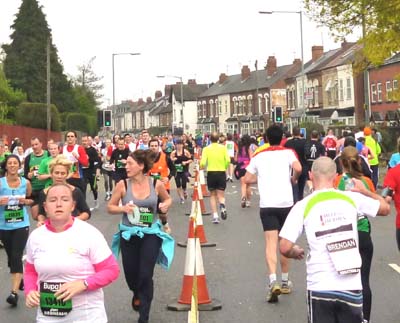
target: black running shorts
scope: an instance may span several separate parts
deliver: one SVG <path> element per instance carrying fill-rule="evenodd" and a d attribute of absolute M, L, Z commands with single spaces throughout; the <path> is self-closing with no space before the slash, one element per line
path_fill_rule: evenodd
<path fill-rule="evenodd" d="M 208 171 L 207 174 L 207 186 L 209 191 L 222 190 L 223 192 L 226 188 L 226 172 L 224 171 Z"/>
<path fill-rule="evenodd" d="M 260 216 L 264 231 L 272 231 L 276 230 L 280 231 L 285 221 L 287 216 L 291 209 L 291 207 L 286 207 L 288 208 L 260 208 Z"/>

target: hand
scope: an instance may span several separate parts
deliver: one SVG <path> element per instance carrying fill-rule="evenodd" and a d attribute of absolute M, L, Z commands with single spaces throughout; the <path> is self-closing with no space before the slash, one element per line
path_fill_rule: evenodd
<path fill-rule="evenodd" d="M 28 172 L 27 177 L 29 178 L 27 179 L 32 179 L 32 178 L 34 174 L 33 172 Z"/>
<path fill-rule="evenodd" d="M 292 248 L 292 253 L 293 257 L 292 258 L 300 260 L 304 258 L 304 249 L 297 245 L 294 245 Z"/>
<path fill-rule="evenodd" d="M 128 203 L 122 206 L 122 212 L 126 213 L 127 214 L 132 214 L 135 206 L 136 205 L 132 203 Z"/>
<path fill-rule="evenodd" d="M 350 190 L 354 192 L 365 193 L 363 192 L 368 191 L 365 187 L 362 181 L 353 177 L 353 178 L 350 179 L 353 181 L 354 187 Z"/>
<path fill-rule="evenodd" d="M 79 157 L 79 154 L 77 152 L 73 151 L 72 154 L 72 156 L 76 158 L 78 161 Z"/>
<path fill-rule="evenodd" d="M 69 300 L 76 295 L 86 290 L 87 288 L 85 285 L 83 280 L 75 280 L 77 281 L 68 282 L 63 284 L 60 288 L 54 295 L 58 300 L 68 301 Z"/>
<path fill-rule="evenodd" d="M 7 205 L 8 203 L 8 197 L 1 197 L 0 200 L 0 205 Z"/>
<path fill-rule="evenodd" d="M 39 291 L 35 291 L 33 290 L 29 292 L 29 293 L 26 297 L 25 303 L 28 308 L 32 308 L 36 307 L 40 305 L 40 295 Z"/>
<path fill-rule="evenodd" d="M 169 209 L 169 205 L 168 205 L 165 203 L 161 202 L 160 204 L 159 202 L 159 209 L 162 213 L 166 214 L 167 213 Z"/>
<path fill-rule="evenodd" d="M 291 176 L 291 182 L 293 185 L 297 184 L 298 180 L 299 179 L 294 176 Z"/>

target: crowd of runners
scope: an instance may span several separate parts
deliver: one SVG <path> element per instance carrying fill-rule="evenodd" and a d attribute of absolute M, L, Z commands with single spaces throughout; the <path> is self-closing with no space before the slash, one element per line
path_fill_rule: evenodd
<path fill-rule="evenodd" d="M 173 258 L 174 242 L 168 222 L 168 212 L 174 199 L 185 205 L 189 194 L 188 189 L 193 173 L 193 162 L 198 170 L 206 170 L 213 224 L 228 219 L 229 207 L 252 208 L 251 184 L 257 184 L 260 195 L 259 212 L 265 239 L 265 258 L 267 266 L 267 302 L 278 302 L 280 294 L 291 294 L 293 283 L 289 278 L 290 258 L 303 259 L 305 251 L 295 243 L 304 230 L 308 241 L 307 272 L 307 298 L 309 322 L 370 322 L 372 297 L 369 281 L 373 248 L 368 217 L 389 214 L 389 202 L 394 199 L 396 209 L 400 210 L 400 145 L 387 164 L 389 169 L 382 183 L 382 195 L 377 194 L 382 136 L 367 126 L 355 131 L 346 128 L 338 139 L 330 129 L 326 135 L 313 129 L 308 140 L 296 126 L 291 133 L 285 133 L 279 125 L 272 125 L 261 135 L 218 134 L 170 136 L 152 136 L 144 129 L 137 138 L 129 134 L 115 135 L 111 138 L 83 136 L 79 140 L 75 131 L 67 132 L 62 143 L 49 140 L 45 146 L 41 138 L 33 137 L 26 149 L 17 137 L 8 143 L 4 138 L 0 141 L 0 242 L 7 253 L 11 291 L 5 301 L 16 308 L 20 289 L 25 291 L 25 302 L 28 307 L 38 307 L 36 322 L 107 322 L 102 288 L 118 278 L 119 268 L 116 258 L 121 253 L 123 269 L 128 287 L 132 292 L 132 308 L 139 313 L 139 323 L 148 322 L 153 293 L 153 273 L 156 262 L 169 269 Z M 111 249 L 101 233 L 86 221 L 99 207 L 99 198 L 106 200 L 108 213 L 122 216 L 119 231 L 114 237 Z M 227 205 L 225 199 L 226 184 L 235 180 L 239 182 L 241 198 L 237 205 Z M 396 238 L 400 251 L 400 217 L 396 218 Z M 93 205 L 88 205 L 86 195 L 93 194 Z M 173 180 L 177 190 L 170 190 Z M 29 234 L 31 226 L 38 227 Z M 26 262 L 21 261 L 26 251 Z"/>

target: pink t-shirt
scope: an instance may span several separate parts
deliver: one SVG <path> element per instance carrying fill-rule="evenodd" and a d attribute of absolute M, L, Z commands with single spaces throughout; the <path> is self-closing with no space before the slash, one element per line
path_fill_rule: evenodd
<path fill-rule="evenodd" d="M 30 236 L 27 243 L 27 262 L 33 264 L 38 274 L 38 291 L 40 282 L 65 282 L 77 280 L 83 280 L 95 274 L 94 265 L 99 263 L 110 257 L 111 251 L 104 237 L 99 230 L 88 223 L 78 219 L 74 219 L 73 225 L 65 231 L 56 233 L 50 230 L 44 225 L 33 231 Z M 73 309 L 89 305 L 90 309 L 94 309 L 98 320 L 102 322 L 107 322 L 106 313 L 104 309 L 104 295 L 102 289 L 97 289 L 88 291 L 79 294 L 72 298 Z M 72 314 L 72 311 L 66 318 Z M 40 308 L 38 314 L 40 316 Z M 101 314 L 99 318 L 99 310 Z"/>

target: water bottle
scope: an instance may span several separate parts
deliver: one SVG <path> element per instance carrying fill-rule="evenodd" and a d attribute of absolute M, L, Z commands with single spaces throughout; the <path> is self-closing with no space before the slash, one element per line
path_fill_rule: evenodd
<path fill-rule="evenodd" d="M 350 177 L 346 174 L 344 175 L 343 176 L 344 183 L 345 185 L 345 189 L 346 191 L 350 191 L 353 187 L 354 189 L 354 183 L 351 177 Z"/>

